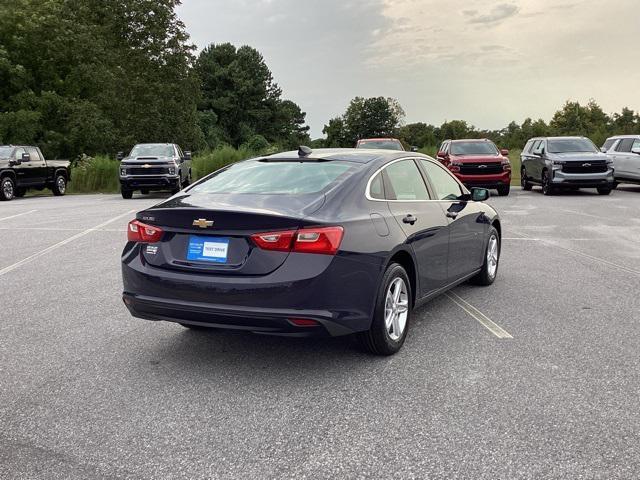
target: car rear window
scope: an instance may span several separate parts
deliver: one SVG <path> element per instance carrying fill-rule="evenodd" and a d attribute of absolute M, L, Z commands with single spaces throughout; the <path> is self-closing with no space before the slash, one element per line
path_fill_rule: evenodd
<path fill-rule="evenodd" d="M 404 150 L 401 143 L 395 140 L 372 140 L 370 141 L 361 141 L 357 146 L 358 148 L 369 149 L 374 149 L 397 150 L 402 151 Z"/>
<path fill-rule="evenodd" d="M 190 192 L 194 193 L 230 193 L 253 194 L 307 194 L 319 192 L 333 184 L 341 182 L 361 166 L 357 163 L 341 161 L 269 161 L 251 160 L 234 164 L 213 174 L 205 181 L 196 185 Z"/>
<path fill-rule="evenodd" d="M 497 155 L 499 152 L 493 143 L 489 142 L 453 142 L 451 145 L 451 154 L 456 155 Z"/>
<path fill-rule="evenodd" d="M 550 153 L 563 153 L 586 152 L 598 152 L 598 150 L 590 140 L 581 138 L 577 138 L 573 139 L 569 138 L 567 139 L 557 139 L 549 140 L 547 151 Z"/>

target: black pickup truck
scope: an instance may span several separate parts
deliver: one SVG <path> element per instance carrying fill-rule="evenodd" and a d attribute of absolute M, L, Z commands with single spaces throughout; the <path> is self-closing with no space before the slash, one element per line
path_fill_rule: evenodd
<path fill-rule="evenodd" d="M 11 145 L 7 146 L 0 146 L 0 201 L 7 201 L 17 197 L 23 197 L 29 188 L 41 190 L 49 187 L 56 196 L 64 195 L 67 189 L 67 185 L 71 178 L 70 171 L 70 162 L 61 160 L 46 160 L 39 148 L 32 146 L 20 146 Z"/>

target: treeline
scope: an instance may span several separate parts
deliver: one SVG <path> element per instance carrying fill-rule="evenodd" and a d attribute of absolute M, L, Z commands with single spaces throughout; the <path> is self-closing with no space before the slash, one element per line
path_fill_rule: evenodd
<path fill-rule="evenodd" d="M 210 45 L 197 55 L 183 24 L 174 13 L 180 0 L 0 0 L 0 143 L 33 144 L 40 146 L 48 158 L 77 158 L 83 155 L 113 154 L 140 142 L 175 142 L 192 151 L 207 151 L 229 146 L 247 152 L 275 151 L 309 143 L 314 147 L 353 147 L 359 138 L 386 136 L 399 137 L 406 145 L 433 150 L 446 138 L 487 137 L 506 148 L 520 148 L 533 135 L 586 135 L 600 145 L 609 134 L 640 133 L 640 117 L 632 110 L 626 108 L 609 116 L 593 100 L 585 105 L 568 101 L 549 121 L 526 119 L 520 124 L 513 122 L 501 130 L 481 130 L 462 120 L 448 121 L 439 126 L 422 123 L 404 124 L 405 114 L 401 105 L 391 97 L 354 98 L 343 115 L 329 120 L 324 129 L 325 138 L 310 141 L 306 115 L 297 104 L 284 98 L 261 54 L 249 46 L 237 48 L 230 44 Z"/>
<path fill-rule="evenodd" d="M 399 138 L 407 146 L 416 146 L 422 149 L 434 150 L 446 139 L 475 138 L 489 138 L 502 147 L 512 149 L 522 148 L 529 138 L 540 136 L 576 135 L 589 137 L 600 147 L 608 136 L 622 134 L 640 134 L 640 115 L 629 108 L 623 108 L 621 112 L 608 115 L 593 99 L 585 105 L 570 101 L 554 114 L 549 124 L 542 119 L 534 120 L 527 118 L 520 124 L 512 122 L 505 128 L 498 130 L 480 130 L 463 120 L 446 121 L 440 127 L 420 122 L 403 125 L 404 111 L 395 99 L 379 97 L 365 99 L 358 97 L 352 101 L 343 115 L 333 119 L 324 127 L 325 139 L 314 140 L 313 147 L 353 147 L 358 139 L 364 138 L 389 136 Z"/>
<path fill-rule="evenodd" d="M 138 142 L 176 142 L 188 149 L 201 150 L 226 144 L 236 147 L 245 145 L 258 150 L 272 143 L 286 148 L 308 140 L 305 113 L 294 103 L 284 99 L 260 53 L 249 47 L 236 48 L 229 44 L 209 46 L 197 58 L 184 25 L 174 14 L 180 0 L 0 0 L 0 143 L 38 144 L 49 158 L 74 158 L 83 153 L 91 155 L 123 150 Z"/>

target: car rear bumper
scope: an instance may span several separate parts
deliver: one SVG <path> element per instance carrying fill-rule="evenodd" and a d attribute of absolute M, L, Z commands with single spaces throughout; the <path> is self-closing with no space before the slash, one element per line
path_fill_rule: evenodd
<path fill-rule="evenodd" d="M 122 266 L 124 287 L 123 300 L 133 316 L 149 320 L 161 320 L 220 328 L 239 329 L 265 334 L 303 336 L 341 336 L 369 329 L 382 266 L 364 261 L 359 261 L 344 257 L 306 254 L 290 254 L 286 261 L 272 273 L 263 276 L 213 275 L 154 267 L 145 262 L 138 245 L 124 249 Z M 296 326 L 291 319 L 316 320 L 318 326 Z"/>
<path fill-rule="evenodd" d="M 612 187 L 614 183 L 614 169 L 610 169 L 605 173 L 575 174 L 566 173 L 561 170 L 553 170 L 553 176 L 552 183 L 556 186 L 581 187 L 586 188 Z"/>
<path fill-rule="evenodd" d="M 173 188 L 178 186 L 179 176 L 154 176 L 152 177 L 120 177 L 120 181 L 121 187 L 129 189 L 149 188 L 150 189 L 156 188 L 160 189 L 165 188 Z"/>

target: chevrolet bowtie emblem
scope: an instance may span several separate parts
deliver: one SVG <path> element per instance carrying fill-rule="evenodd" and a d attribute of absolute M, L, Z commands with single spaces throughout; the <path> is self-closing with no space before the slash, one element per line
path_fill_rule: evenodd
<path fill-rule="evenodd" d="M 193 222 L 193 226 L 197 226 L 204 229 L 205 228 L 213 226 L 214 222 L 203 218 L 192 221 Z"/>
<path fill-rule="evenodd" d="M 143 168 L 149 168 L 152 166 L 149 164 L 145 164 L 144 163 Z"/>

